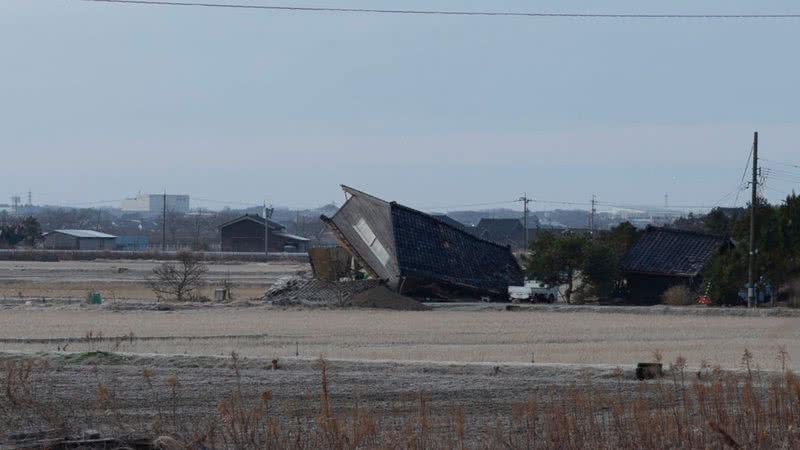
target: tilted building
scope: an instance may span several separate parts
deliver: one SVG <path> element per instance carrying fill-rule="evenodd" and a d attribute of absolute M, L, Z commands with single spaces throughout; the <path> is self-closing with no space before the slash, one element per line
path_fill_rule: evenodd
<path fill-rule="evenodd" d="M 523 273 L 510 248 L 477 237 L 459 228 L 425 213 L 394 202 L 389 202 L 346 186 L 341 186 L 349 198 L 336 214 L 329 218 L 323 215 L 321 219 L 331 228 L 338 240 L 372 276 L 386 281 L 388 286 L 403 294 L 440 298 L 483 297 L 506 297 L 508 285 L 522 285 Z"/>

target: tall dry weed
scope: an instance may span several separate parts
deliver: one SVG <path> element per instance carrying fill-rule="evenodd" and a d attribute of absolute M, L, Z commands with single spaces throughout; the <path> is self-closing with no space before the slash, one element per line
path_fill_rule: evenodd
<path fill-rule="evenodd" d="M 166 448 L 332 450 L 391 449 L 617 449 L 800 448 L 800 377 L 788 370 L 779 373 L 763 373 L 748 364 L 753 355 L 743 355 L 744 372 L 726 372 L 704 363 L 699 372 L 690 371 L 680 356 L 671 365 L 670 376 L 663 380 L 640 382 L 623 379 L 625 372 L 616 370 L 610 388 L 596 385 L 588 373 L 558 395 L 534 394 L 494 417 L 477 421 L 474 409 L 486 406 L 432 406 L 429 395 L 419 393 L 415 406 L 399 416 L 387 416 L 358 405 L 347 410 L 337 410 L 332 365 L 322 357 L 317 363 L 320 390 L 314 419 L 273 405 L 273 392 L 264 388 L 257 396 L 244 393 L 239 355 L 231 354 L 231 369 L 235 375 L 228 395 L 219 401 L 213 414 L 194 420 L 195 428 L 186 427 L 186 412 L 181 405 L 183 387 L 174 375 L 157 375 L 149 368 L 142 373 L 145 396 L 153 396 L 151 426 L 133 430 L 118 395 L 123 387 L 98 380 L 94 405 L 87 412 L 100 428 L 143 433 L 157 439 Z M 54 419 L 44 411 L 54 404 L 41 396 L 37 375 L 54 370 L 43 363 L 28 361 L 3 362 L 0 380 L 0 408 L 2 432 L 29 422 L 48 428 Z M 75 429 L 83 424 L 66 420 L 61 425 Z"/>

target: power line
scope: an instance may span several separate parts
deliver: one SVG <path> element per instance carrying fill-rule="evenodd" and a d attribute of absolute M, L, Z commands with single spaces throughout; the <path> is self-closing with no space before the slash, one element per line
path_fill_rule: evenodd
<path fill-rule="evenodd" d="M 620 19 L 796 19 L 800 18 L 800 13 L 744 14 L 719 14 L 715 13 L 695 14 L 664 14 L 616 13 L 555 13 L 533 12 L 495 11 L 432 10 L 356 8 L 338 7 L 313 7 L 274 5 L 254 5 L 227 3 L 219 3 L 143 0 L 81 0 L 86 2 L 160 6 L 176 6 L 220 8 L 307 12 L 355 13 L 384 14 L 425 15 L 468 16 L 518 17 L 539 18 L 579 18 Z"/>
<path fill-rule="evenodd" d="M 750 152 L 748 156 L 739 186 L 736 197 L 733 204 L 733 207 L 736 207 L 738 204 L 740 194 L 744 188 L 745 184 L 745 178 L 747 174 L 753 154 L 754 146 L 751 146 Z"/>
<path fill-rule="evenodd" d="M 417 209 L 426 210 L 435 210 L 455 208 L 479 207 L 486 206 L 495 206 L 507 204 L 511 204 L 519 202 L 519 200 L 506 200 L 504 201 L 500 201 L 481 203 L 454 205 L 425 206 L 420 207 Z"/>
<path fill-rule="evenodd" d="M 259 207 L 258 203 L 254 202 L 246 202 L 226 200 L 217 200 L 194 197 L 193 196 L 193 200 L 201 202 L 220 204 L 231 205 L 247 206 L 252 207 Z"/>
<path fill-rule="evenodd" d="M 770 159 L 762 158 L 761 157 L 762 161 L 766 161 L 791 167 L 800 169 L 800 165 L 791 163 L 774 160 Z"/>

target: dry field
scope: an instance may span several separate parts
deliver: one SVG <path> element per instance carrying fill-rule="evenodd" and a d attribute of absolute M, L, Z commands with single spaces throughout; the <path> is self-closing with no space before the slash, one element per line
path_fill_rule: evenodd
<path fill-rule="evenodd" d="M 285 310 L 266 307 L 223 307 L 176 311 L 111 311 L 100 306 L 75 309 L 18 307 L 4 310 L 0 317 L 0 351 L 54 351 L 72 338 L 81 338 L 90 332 L 108 337 L 134 335 L 138 338 L 131 343 L 98 342 L 70 344 L 69 351 L 108 350 L 137 353 L 208 355 L 226 355 L 235 350 L 243 356 L 269 358 L 299 355 L 312 358 L 323 354 L 332 359 L 482 362 L 595 364 L 632 364 L 650 359 L 653 351 L 660 350 L 668 362 L 682 354 L 691 366 L 700 366 L 703 360 L 729 369 L 739 367 L 742 352 L 747 348 L 755 355 L 755 362 L 763 368 L 775 368 L 775 349 L 785 345 L 796 368 L 800 362 L 800 317 L 696 317 L 692 316 L 573 312 L 567 313 L 531 311 L 485 311 L 481 312 L 451 311 L 400 312 L 369 310 Z"/>
<path fill-rule="evenodd" d="M 604 448 L 641 448 L 642 439 L 653 439 L 665 448 L 722 448 L 729 430 L 741 442 L 758 443 L 762 432 L 736 423 L 750 420 L 739 412 L 756 408 L 767 393 L 789 409 L 758 419 L 783 430 L 796 421 L 794 396 L 785 394 L 800 385 L 794 378 L 779 390 L 767 390 L 771 383 L 781 383 L 780 367 L 800 369 L 800 317 L 789 313 L 763 317 L 737 311 L 614 309 L 547 307 L 507 311 L 492 305 L 457 305 L 426 311 L 344 310 L 307 310 L 252 306 L 207 305 L 166 311 L 155 310 L 141 280 L 155 262 L 0 263 L 0 412 L 16 419 L 0 421 L 0 434 L 50 425 L 45 413 L 59 412 L 61 422 L 74 429 L 93 426 L 109 434 L 164 432 L 185 437 L 198 430 L 181 429 L 180 423 L 215 426 L 239 398 L 248 405 L 244 416 L 278 421 L 270 429 L 280 434 L 271 448 L 286 448 L 292 436 L 288 423 L 310 424 L 300 432 L 319 442 L 291 448 L 351 448 L 323 444 L 331 437 L 332 417 L 345 417 L 335 439 L 351 442 L 356 433 L 403 429 L 403 435 L 380 436 L 381 448 L 451 448 L 460 446 L 439 437 L 466 439 L 469 448 L 555 448 L 562 442 L 541 441 L 543 426 L 564 439 L 580 438 L 570 448 L 592 448 L 598 432 Z M 231 279 L 235 288 L 257 297 L 278 277 L 308 268 L 304 264 L 252 264 L 212 265 L 213 280 Z M 643 384 L 633 377 L 635 363 L 652 360 L 656 350 L 679 369 L 661 383 Z M 323 354 L 331 365 L 327 389 L 335 412 L 325 413 L 319 368 L 313 362 Z M 731 411 L 716 409 L 713 423 L 697 415 L 696 404 L 705 395 Z M 103 291 L 106 302 L 98 307 L 80 303 L 89 287 Z M 787 448 L 800 448 L 800 435 L 770 434 Z M 762 370 L 752 379 L 743 368 L 745 348 L 753 355 L 749 367 Z M 538 445 L 506 444 L 512 439 L 540 439 Z M 625 416 L 625 425 L 612 430 L 606 421 Z M 257 400 L 267 391 L 271 407 L 261 410 Z M 262 444 L 238 446 L 225 442 L 221 448 L 269 448 Z M 38 360 L 29 376 L 20 361 Z M 232 370 L 231 352 L 239 354 L 239 370 Z M 725 373 L 730 370 L 747 379 L 745 385 Z M 29 295 L 21 299 L 13 292 L 25 286 Z M 534 420 L 533 427 L 520 423 L 513 420 Z M 776 358 L 781 347 L 786 350 L 783 361 Z M 278 359 L 279 369 L 271 370 L 272 360 Z M 598 417 L 601 422 L 584 428 Z"/>
<path fill-rule="evenodd" d="M 94 290 L 101 292 L 105 298 L 113 300 L 154 300 L 156 295 L 146 286 L 145 279 L 161 261 L 135 260 L 109 260 L 107 261 L 71 261 L 49 262 L 23 261 L 0 261 L 0 299 L 36 299 L 45 298 L 68 299 L 84 299 L 89 291 Z M 300 263 L 284 262 L 266 264 L 253 262 L 235 263 L 214 263 L 208 265 L 208 287 L 202 294 L 213 299 L 213 289 L 221 284 L 223 280 L 228 280 L 234 285 L 234 293 L 241 299 L 260 297 L 268 287 L 280 276 L 309 270 L 309 265 Z"/>

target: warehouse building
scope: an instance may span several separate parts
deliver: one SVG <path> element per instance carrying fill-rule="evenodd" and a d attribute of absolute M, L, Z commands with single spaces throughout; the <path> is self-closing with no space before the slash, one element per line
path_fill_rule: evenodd
<path fill-rule="evenodd" d="M 47 249 L 64 250 L 113 250 L 115 247 L 116 236 L 92 230 L 62 229 L 64 230 L 54 230 L 43 235 L 43 247 Z"/>
<path fill-rule="evenodd" d="M 257 215 L 246 214 L 220 225 L 220 247 L 223 252 L 264 252 L 265 242 L 265 219 Z M 268 243 L 270 252 L 304 252 L 308 250 L 309 239 L 288 233 L 284 226 L 268 219 L 269 228 Z"/>

